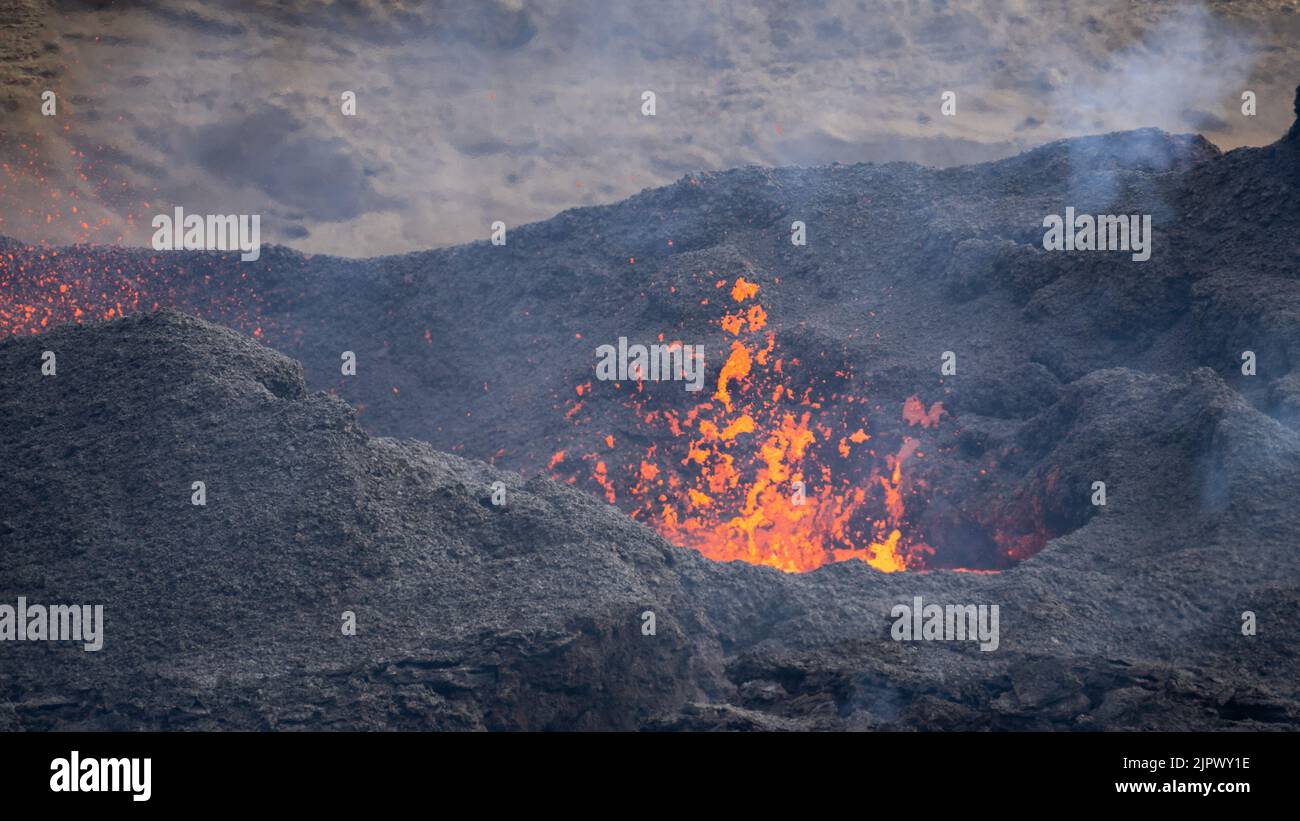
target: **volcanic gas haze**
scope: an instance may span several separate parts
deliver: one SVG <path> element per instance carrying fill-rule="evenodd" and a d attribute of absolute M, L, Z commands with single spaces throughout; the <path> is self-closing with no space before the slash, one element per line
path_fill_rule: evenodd
<path fill-rule="evenodd" d="M 309 253 L 364 257 L 478 240 L 497 219 L 514 227 L 574 207 L 614 202 L 690 172 L 743 166 L 908 161 L 945 167 L 1004 158 L 1053 139 L 1146 126 L 1202 132 L 1224 148 L 1265 144 L 1289 124 L 1290 80 L 1300 72 L 1300 16 L 1290 0 L 1103 0 L 1047 4 L 1010 0 L 764 2 L 488 0 L 466 4 L 428 3 L 178 0 L 164 4 L 10 0 L 0 17 L 0 232 L 46 247 L 82 242 L 147 246 L 152 214 L 181 205 L 197 213 L 263 214 L 266 239 Z M 641 95 L 657 94 L 657 116 L 640 116 Z M 1259 98 L 1255 117 L 1239 113 L 1246 89 Z M 58 115 L 42 115 L 42 94 L 56 94 Z M 955 94 L 956 116 L 939 112 L 943 92 Z M 354 114 L 343 111 L 344 92 L 354 93 Z"/>

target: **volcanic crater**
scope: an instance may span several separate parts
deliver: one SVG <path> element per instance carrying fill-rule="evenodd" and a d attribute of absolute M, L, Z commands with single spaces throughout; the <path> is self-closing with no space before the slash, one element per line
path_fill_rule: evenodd
<path fill-rule="evenodd" d="M 108 635 L 100 654 L 43 646 L 0 671 L 0 728 L 198 728 L 1297 729 L 1297 669 L 1300 413 L 1300 138 L 1223 153 L 1200 137 L 1144 130 L 1055 142 L 1003 161 L 938 171 L 904 163 L 695 173 L 668 187 L 510 230 L 510 240 L 359 261 L 267 248 L 255 264 L 220 255 L 91 247 L 35 249 L 6 241 L 0 271 L 0 457 L 4 462 L 0 597 L 104 602 Z M 914 600 L 1001 605 L 1001 647 L 892 642 L 890 608 Z M 1153 215 L 1153 255 L 1051 253 L 1042 248 L 1042 218 L 1072 205 L 1080 212 Z M 709 379 L 699 394 L 676 382 L 595 380 L 595 348 L 618 341 L 704 345 Z M 211 488 L 206 508 L 188 504 L 192 479 Z M 342 610 L 358 614 L 358 636 L 338 635 Z M 808 245 L 790 244 L 790 221 L 808 224 Z M 41 376 L 43 351 L 58 353 L 58 376 Z M 340 375 L 341 352 L 356 352 L 357 376 Z M 1241 635 L 1245 611 L 1259 618 L 1258 635 Z M 506 504 L 490 502 L 494 482 L 505 484 Z"/>

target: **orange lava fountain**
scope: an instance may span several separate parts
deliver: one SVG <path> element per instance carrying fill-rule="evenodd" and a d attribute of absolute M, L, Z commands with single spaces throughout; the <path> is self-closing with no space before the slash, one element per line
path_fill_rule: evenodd
<path fill-rule="evenodd" d="M 923 457 L 918 439 L 904 435 L 900 448 L 879 458 L 866 427 L 865 401 L 846 394 L 821 395 L 812 387 L 792 392 L 789 376 L 801 364 L 797 358 L 782 358 L 757 295 L 761 286 L 740 276 L 729 289 L 732 308 L 718 323 L 730 338 L 730 348 L 710 397 L 683 412 L 672 409 L 646 410 L 646 381 L 635 381 L 636 396 L 629 404 L 652 443 L 622 477 L 609 467 L 612 454 L 589 453 L 581 458 L 591 466 L 589 478 L 611 503 L 617 503 L 672 541 L 719 561 L 740 560 L 793 572 L 809 571 L 830 562 L 860 560 L 885 573 L 921 568 L 932 548 L 907 536 L 905 498 L 916 490 L 905 474 L 909 461 Z M 930 427 L 937 424 L 944 411 L 939 402 L 928 409 L 914 396 L 900 410 L 908 426 Z M 592 387 L 581 385 L 568 417 L 577 416 Z M 561 474 L 566 456 L 560 451 L 551 458 L 552 473 Z M 607 448 L 614 449 L 614 436 L 605 437 Z"/>

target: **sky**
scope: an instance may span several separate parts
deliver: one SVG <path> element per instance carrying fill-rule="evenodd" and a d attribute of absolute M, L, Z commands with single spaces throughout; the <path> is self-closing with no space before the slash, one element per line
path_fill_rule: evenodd
<path fill-rule="evenodd" d="M 278 2 L 75 2 L 0 0 L 0 233 L 30 244 L 150 244 L 152 216 L 180 207 L 190 214 L 261 214 L 261 239 L 309 253 L 363 258 L 488 239 L 493 221 L 514 225 L 545 219 L 568 208 L 609 203 L 696 172 L 736 167 L 903 161 L 945 166 L 999 159 L 1056 139 L 1150 126 L 1177 133 L 1200 132 L 1223 149 L 1273 142 L 1289 128 L 1300 71 L 1300 1 L 1213 2 L 1005 0 L 807 0 L 758 2 L 655 0 L 465 0 L 435 3 L 301 0 Z M 943 92 L 955 93 L 956 114 L 940 113 Z M 341 111 L 344 91 L 356 94 L 355 117 Z M 643 92 L 655 92 L 655 116 L 642 114 Z M 1246 90 L 1257 97 L 1254 117 L 1241 112 Z M 41 112 L 45 91 L 55 93 L 56 114 Z"/>

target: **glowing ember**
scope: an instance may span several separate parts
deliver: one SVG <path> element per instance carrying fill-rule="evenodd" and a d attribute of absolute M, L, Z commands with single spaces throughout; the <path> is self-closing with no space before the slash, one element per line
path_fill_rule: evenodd
<path fill-rule="evenodd" d="M 44 251 L 30 247 L 12 247 L 0 253 L 0 335 L 31 335 L 61 324 L 113 319 L 128 314 L 168 307 L 191 313 L 262 338 L 267 327 L 260 310 L 261 301 L 251 285 L 248 270 L 235 260 L 216 255 L 188 260 L 175 255 L 152 255 L 115 249 L 96 256 L 94 248 Z"/>
<path fill-rule="evenodd" d="M 726 359 L 717 371 L 716 388 L 708 399 L 684 410 L 656 406 L 644 382 L 638 382 L 628 405 L 640 430 L 653 444 L 621 473 L 616 472 L 609 454 L 582 456 L 588 475 L 569 474 L 569 481 L 593 482 L 608 501 L 619 504 L 671 540 L 719 561 L 741 560 L 794 572 L 809 571 L 830 562 L 861 560 L 886 573 L 921 567 L 932 548 L 909 536 L 904 500 L 913 491 L 907 476 L 908 463 L 921 457 L 918 440 L 904 435 L 898 448 L 879 457 L 867 424 L 864 400 L 819 386 L 792 388 L 799 360 L 782 358 L 758 298 L 760 285 L 740 277 L 728 291 L 733 309 L 719 320 L 720 327 L 732 337 Z M 940 403 L 928 409 L 914 396 L 897 411 L 905 423 L 926 428 L 937 425 L 944 411 Z M 552 471 L 582 469 L 559 454 L 551 462 Z M 582 411 L 577 401 L 566 414 L 572 419 Z M 590 399 L 590 383 L 578 395 Z"/>

